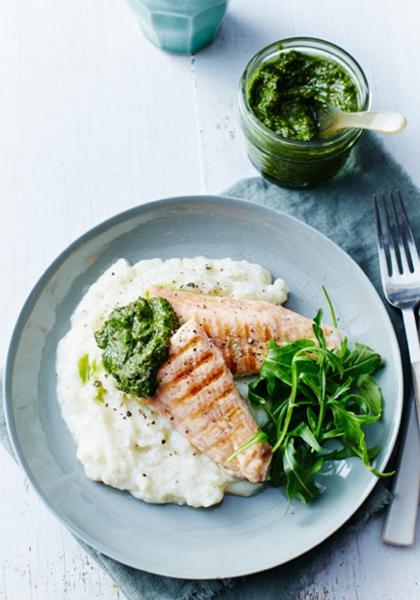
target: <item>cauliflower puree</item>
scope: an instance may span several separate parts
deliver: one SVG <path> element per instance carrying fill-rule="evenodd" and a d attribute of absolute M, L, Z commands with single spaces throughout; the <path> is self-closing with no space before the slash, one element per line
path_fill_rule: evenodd
<path fill-rule="evenodd" d="M 166 420 L 136 398 L 117 390 L 112 377 L 101 368 L 101 352 L 95 343 L 94 335 L 114 308 L 125 305 L 145 293 L 152 284 L 161 284 L 198 293 L 208 293 L 241 298 L 262 299 L 280 304 L 287 300 L 287 289 L 284 282 L 278 279 L 273 282 L 270 273 L 261 266 L 242 261 L 234 261 L 228 258 L 216 260 L 200 257 L 164 260 L 144 260 L 132 265 L 120 258 L 89 288 L 72 317 L 70 330 L 59 344 L 57 356 L 57 391 L 63 417 L 73 436 L 77 447 L 77 456 L 89 478 L 129 492 L 138 498 L 151 503 L 174 503 L 207 507 L 222 501 L 225 492 L 246 495 L 254 493 L 259 486 L 236 479 L 189 444 Z M 83 377 L 80 372 L 81 359 L 83 363 Z"/>

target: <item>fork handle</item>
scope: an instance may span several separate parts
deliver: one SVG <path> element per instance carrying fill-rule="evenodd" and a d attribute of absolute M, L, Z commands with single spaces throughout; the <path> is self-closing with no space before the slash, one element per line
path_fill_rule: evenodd
<path fill-rule="evenodd" d="M 417 362 L 412 363 L 412 375 L 414 392 L 415 400 L 415 405 L 418 423 L 420 428 L 420 361 L 415 361 Z M 420 453 L 419 455 L 419 463 L 420 461 Z"/>
<path fill-rule="evenodd" d="M 403 546 L 412 546 L 415 540 L 416 522 L 418 507 L 420 479 L 420 434 L 416 417 L 416 409 L 413 397 L 409 407 L 410 411 L 408 425 L 403 442 L 403 446 L 400 452 L 399 461 L 392 491 L 393 499 L 388 509 L 383 530 L 383 541 L 388 544 Z"/>
<path fill-rule="evenodd" d="M 399 461 L 393 485 L 393 499 L 388 509 L 383 531 L 383 539 L 385 543 L 402 546 L 408 546 L 413 545 L 415 539 L 416 521 L 419 498 L 420 476 L 420 432 L 419 428 L 420 402 L 420 343 L 415 314 L 410 308 L 402 311 L 411 361 L 414 397 L 410 403 L 407 429 L 402 440 L 402 448 L 399 454 Z"/>
<path fill-rule="evenodd" d="M 414 311 L 415 310 L 411 309 L 403 309 L 402 313 L 406 336 L 409 352 L 412 370 L 412 375 L 415 399 L 417 410 L 417 418 L 420 427 L 420 344 L 418 328 Z"/>

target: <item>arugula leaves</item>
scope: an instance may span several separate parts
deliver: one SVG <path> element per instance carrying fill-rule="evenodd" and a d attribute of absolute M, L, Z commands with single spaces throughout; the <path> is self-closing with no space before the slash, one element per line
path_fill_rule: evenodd
<path fill-rule="evenodd" d="M 383 401 L 381 391 L 373 376 L 383 365 L 380 355 L 367 346 L 359 343 L 350 348 L 345 338 L 339 349 L 328 349 L 321 324 L 322 310 L 314 317 L 313 328 L 316 341 L 302 339 L 280 347 L 273 339 L 269 343 L 259 375 L 249 385 L 249 401 L 263 409 L 268 417 L 266 423 L 256 435 L 234 453 L 231 458 L 258 441 L 269 441 L 273 450 L 273 459 L 270 478 L 272 486 L 284 486 L 289 501 L 296 498 L 305 503 L 314 499 L 321 491 L 314 476 L 323 468 L 326 461 L 357 457 L 377 476 L 391 475 L 377 472 L 372 466 L 371 461 L 379 452 L 379 448 L 367 448 L 364 427 L 381 419 Z"/>

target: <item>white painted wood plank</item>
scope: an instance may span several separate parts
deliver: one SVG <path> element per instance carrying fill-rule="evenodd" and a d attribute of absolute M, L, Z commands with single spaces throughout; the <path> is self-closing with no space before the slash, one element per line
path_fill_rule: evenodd
<path fill-rule="evenodd" d="M 316 574 L 313 584 L 306 591 L 299 600 L 306 598 L 313 600 L 368 600 L 372 599 L 391 600 L 417 600 L 420 596 L 419 582 L 420 544 L 413 548 L 401 548 L 386 546 L 381 543 L 382 517 L 376 517 L 370 521 L 368 525 L 356 534 L 352 535 L 344 547 L 338 547 L 331 556 L 326 567 Z M 420 540 L 420 521 L 417 528 L 417 539 Z"/>
<path fill-rule="evenodd" d="M 61 249 L 85 229 L 113 213 L 149 199 L 199 191 L 219 191 L 240 178 L 255 173 L 246 158 L 236 115 L 237 80 L 247 60 L 263 45 L 281 37 L 300 34 L 321 36 L 342 45 L 357 57 L 366 70 L 374 95 L 374 106 L 406 112 L 410 126 L 402 136 L 385 141 L 419 184 L 416 153 L 420 130 L 418 118 L 420 73 L 411 57 L 418 57 L 420 46 L 418 33 L 419 5 L 409 0 L 387 0 L 317 1 L 233 0 L 218 41 L 194 59 L 162 54 L 142 38 L 134 18 L 123 0 L 75 0 L 58 3 L 52 0 L 5 0 L 0 4 L 0 79 L 2 83 L 0 125 L 0 201 L 3 215 L 0 224 L 0 255 L 7 258 L 0 267 L 3 282 L 0 327 L 1 354 L 19 307 L 35 279 Z M 0 450 L 0 566 L 0 599 L 85 600 L 108 600 L 120 597 L 107 576 L 90 561 L 71 536 L 53 519 L 37 499 L 10 458 Z M 386 547 L 380 543 L 381 519 L 376 519 L 338 551 L 300 599 L 359 600 L 378 598 L 403 600 L 419 598 L 418 570 L 420 546 L 404 550 Z"/>

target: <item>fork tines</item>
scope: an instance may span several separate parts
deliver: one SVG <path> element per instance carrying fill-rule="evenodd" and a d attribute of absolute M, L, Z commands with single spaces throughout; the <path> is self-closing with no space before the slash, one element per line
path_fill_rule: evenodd
<path fill-rule="evenodd" d="M 408 218 L 406 209 L 400 191 L 392 192 L 387 196 L 384 194 L 373 194 L 378 232 L 378 240 L 381 271 L 390 277 L 402 274 L 414 273 L 415 270 L 420 267 L 418 255 L 412 230 Z"/>

